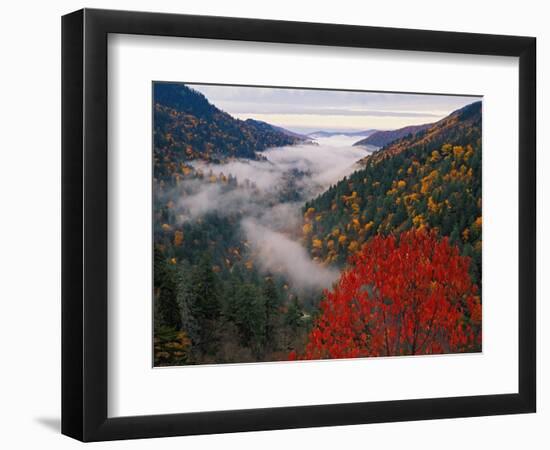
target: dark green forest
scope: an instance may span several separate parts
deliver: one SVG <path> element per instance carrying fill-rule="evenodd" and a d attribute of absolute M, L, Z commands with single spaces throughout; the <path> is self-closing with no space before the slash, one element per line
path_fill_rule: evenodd
<path fill-rule="evenodd" d="M 158 184 L 155 193 L 154 248 L 155 336 L 155 365 L 162 365 L 258 361 L 286 359 L 289 351 L 302 347 L 311 322 L 311 306 L 319 296 L 320 290 L 295 290 L 281 275 L 259 272 L 240 225 L 245 213 L 241 209 L 228 213 L 211 212 L 193 221 L 179 222 L 170 196 L 162 195 L 167 185 L 163 183 L 162 188 Z M 244 191 L 251 202 L 262 200 L 256 187 L 246 181 L 240 184 L 234 176 L 203 174 L 189 168 L 187 174 L 181 174 L 184 181 L 178 191 L 179 196 L 191 195 L 206 185 L 219 187 L 223 192 Z M 285 201 L 284 195 L 277 200 Z"/>

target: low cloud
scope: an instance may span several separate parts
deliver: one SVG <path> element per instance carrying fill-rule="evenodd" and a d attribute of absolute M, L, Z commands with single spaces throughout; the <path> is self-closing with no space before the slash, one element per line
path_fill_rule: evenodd
<path fill-rule="evenodd" d="M 284 170 L 289 170 L 296 168 L 310 173 L 310 187 L 315 190 L 322 191 L 356 169 L 355 163 L 369 153 L 365 148 L 352 146 L 359 138 L 339 135 L 331 137 L 318 139 L 319 146 L 304 145 L 276 148 L 267 151 L 262 154 Z"/>
<path fill-rule="evenodd" d="M 205 173 L 212 171 L 213 175 L 218 175 L 222 173 L 227 176 L 230 174 L 237 178 L 241 183 L 248 180 L 256 184 L 259 189 L 264 191 L 272 189 L 280 180 L 283 172 L 281 168 L 271 162 L 265 161 L 237 160 L 222 164 L 210 164 L 198 161 L 191 164 L 196 168 L 201 170 Z"/>
<path fill-rule="evenodd" d="M 285 203 L 277 204 L 271 207 L 263 209 L 257 217 L 257 221 L 262 225 L 269 228 L 289 235 L 296 234 L 297 231 L 301 230 L 302 224 L 302 218 L 301 209 L 304 203 L 300 202 L 293 202 L 289 203 Z"/>
<path fill-rule="evenodd" d="M 271 227 L 279 231 L 281 225 L 288 229 L 288 221 L 280 224 L 282 218 L 296 220 L 296 213 L 291 218 L 288 213 L 293 209 L 298 212 L 305 201 L 316 196 L 341 179 L 355 170 L 357 161 L 370 152 L 365 148 L 351 146 L 359 138 L 346 136 L 334 136 L 329 138 L 318 138 L 319 145 L 302 145 L 274 148 L 261 153 L 267 161 L 236 160 L 225 164 L 209 164 L 198 161 L 193 163 L 194 167 L 207 175 L 205 181 L 195 180 L 184 181 L 170 196 L 176 199 L 179 215 L 185 220 L 193 220 L 214 211 L 220 214 L 229 214 L 238 211 L 245 215 L 261 219 L 262 223 L 267 224 L 267 217 L 271 214 Z M 207 179 L 210 173 L 216 176 L 231 175 L 237 178 L 240 186 L 228 188 L 218 183 L 209 183 Z M 289 187 L 298 193 L 299 199 L 282 199 Z M 269 209 L 274 204 L 279 209 L 273 212 Z"/>
<path fill-rule="evenodd" d="M 194 220 L 213 212 L 222 216 L 238 213 L 241 220 L 241 230 L 250 247 L 250 254 L 259 270 L 283 275 L 294 287 L 301 290 L 327 288 L 338 279 L 339 272 L 322 266 L 313 261 L 301 243 L 302 209 L 304 202 L 323 192 L 327 188 L 355 170 L 357 161 L 370 152 L 366 149 L 352 146 L 358 137 L 335 136 L 328 138 L 318 138 L 319 145 L 301 145 L 269 149 L 262 153 L 266 161 L 237 160 L 224 164 L 193 163 L 196 169 L 204 173 L 204 179 L 185 180 L 171 192 L 164 193 L 164 200 L 172 199 L 181 222 Z M 219 178 L 231 176 L 236 177 L 239 185 L 219 183 Z M 217 183 L 210 180 L 213 175 L 217 177 Z"/>
<path fill-rule="evenodd" d="M 283 273 L 292 283 L 296 287 L 305 289 L 312 288 L 329 288 L 339 277 L 338 271 L 322 267 L 311 260 L 307 252 L 298 242 L 294 241 L 283 234 L 272 230 L 251 219 L 244 219 L 242 223 L 242 227 L 253 251 L 258 255 L 257 261 L 261 269 L 267 272 Z"/>
<path fill-rule="evenodd" d="M 179 199 L 177 203 L 178 212 L 183 220 L 194 220 L 210 212 L 217 211 L 222 215 L 226 215 L 238 211 L 249 212 L 251 206 L 249 193 L 243 188 L 230 189 L 226 191 L 218 184 L 201 183 L 200 188 L 193 193 L 185 195 L 179 194 Z"/>

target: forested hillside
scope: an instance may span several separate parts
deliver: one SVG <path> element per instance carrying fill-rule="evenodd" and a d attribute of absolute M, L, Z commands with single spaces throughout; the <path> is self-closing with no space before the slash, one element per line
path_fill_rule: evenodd
<path fill-rule="evenodd" d="M 426 124 L 422 125 L 417 125 L 404 127 L 396 130 L 384 130 L 378 131 L 355 143 L 356 146 L 369 146 L 382 147 L 398 139 L 400 139 L 409 135 L 413 135 L 432 126 L 434 124 Z"/>
<path fill-rule="evenodd" d="M 383 135 L 392 141 L 373 153 L 367 149 L 328 135 L 316 138 L 316 146 L 290 144 L 310 144 L 309 138 L 255 119 L 237 120 L 210 103 L 202 94 L 179 83 L 155 83 L 153 108 L 154 130 L 153 229 L 154 245 L 154 366 L 159 366 L 425 354 L 471 352 L 481 350 L 481 102 L 473 103 L 424 128 L 411 127 Z"/>
<path fill-rule="evenodd" d="M 258 130 L 271 134 L 274 130 L 279 132 L 285 135 L 298 140 L 297 142 L 310 142 L 311 140 L 309 136 L 302 134 L 297 133 L 278 126 L 272 125 L 268 123 L 254 119 L 249 118 L 245 120 L 245 123 L 253 127 Z"/>
<path fill-rule="evenodd" d="M 214 173 L 207 169 L 209 163 L 223 164 L 237 158 L 268 164 L 258 153 L 268 148 L 310 142 L 306 137 L 255 119 L 238 120 L 214 106 L 200 93 L 182 84 L 154 83 L 154 202 L 153 221 L 154 243 L 154 303 L 155 307 L 154 360 L 156 366 L 168 365 L 256 361 L 286 359 L 289 349 L 301 347 L 306 336 L 308 319 L 302 307 L 314 293 L 293 288 L 283 276 L 260 271 L 241 225 L 242 219 L 267 211 L 271 206 L 300 198 L 294 185 L 303 174 L 296 170 L 281 180 L 272 192 L 260 192 L 255 184 L 246 178 L 239 179 L 230 171 Z M 220 205 L 211 206 L 216 199 Z"/>
<path fill-rule="evenodd" d="M 228 158 L 241 158 L 258 159 L 257 153 L 268 148 L 295 144 L 304 141 L 302 137 L 265 123 L 253 120 L 240 121 L 210 103 L 203 94 L 180 83 L 155 83 L 153 87 L 154 117 L 154 153 L 155 173 L 158 178 L 165 178 L 178 169 L 181 163 L 197 159 L 216 162 L 224 161 Z"/>
<path fill-rule="evenodd" d="M 342 266 L 350 255 L 354 254 L 374 235 L 398 234 L 406 230 L 428 228 L 437 232 L 439 236 L 449 236 L 452 244 L 457 244 L 463 255 L 472 256 L 471 274 L 474 282 L 480 282 L 481 275 L 481 103 L 477 102 L 460 109 L 427 129 L 396 141 L 361 161 L 365 167 L 344 179 L 304 206 L 303 238 L 313 258 L 328 265 L 336 264 Z"/>
<path fill-rule="evenodd" d="M 205 173 L 185 167 L 174 187 L 162 183 L 156 184 L 154 218 L 155 366 L 168 365 L 285 360 L 290 349 L 302 348 L 310 325 L 309 315 L 305 314 L 304 305 L 311 304 L 320 294 L 320 289 L 295 289 L 282 274 L 263 272 L 258 266 L 258 256 L 252 248 L 241 226 L 242 220 L 261 207 L 267 208 L 275 201 L 285 201 L 286 186 L 282 186 L 277 197 L 265 198 L 255 185 L 247 180 L 240 181 L 232 175 Z M 220 206 L 195 217 L 189 216 L 192 202 L 197 201 L 198 208 L 209 200 L 200 196 L 207 191 L 232 202 L 230 209 Z M 185 206 L 179 205 L 173 199 L 180 199 Z"/>

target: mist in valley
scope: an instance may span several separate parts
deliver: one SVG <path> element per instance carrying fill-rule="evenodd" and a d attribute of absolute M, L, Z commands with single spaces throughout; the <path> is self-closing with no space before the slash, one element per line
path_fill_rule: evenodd
<path fill-rule="evenodd" d="M 257 268 L 264 273 L 277 274 L 284 277 L 297 289 L 329 288 L 338 277 L 338 271 L 321 266 L 312 260 L 301 242 L 302 209 L 305 202 L 318 195 L 343 178 L 358 169 L 357 162 L 374 150 L 352 145 L 358 138 L 346 136 L 333 136 L 325 138 L 317 138 L 315 143 L 269 149 L 261 153 L 263 160 L 234 160 L 224 164 L 211 164 L 204 162 L 192 162 L 194 169 L 204 175 L 202 179 L 183 180 L 176 188 L 163 194 L 164 200 L 172 200 L 179 223 L 195 223 L 208 215 L 236 218 L 239 222 L 239 231 L 246 245 L 249 257 L 254 261 Z M 230 186 L 216 181 L 229 178 L 235 181 Z"/>

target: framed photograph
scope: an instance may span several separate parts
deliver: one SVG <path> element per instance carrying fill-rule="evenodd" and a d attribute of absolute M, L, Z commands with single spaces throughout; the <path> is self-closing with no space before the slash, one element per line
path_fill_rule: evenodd
<path fill-rule="evenodd" d="M 536 412 L 535 175 L 536 171 L 535 38 L 523 37 L 86 9 L 62 17 L 62 174 L 63 178 L 62 259 L 62 433 L 83 441 L 93 441 Z"/>

